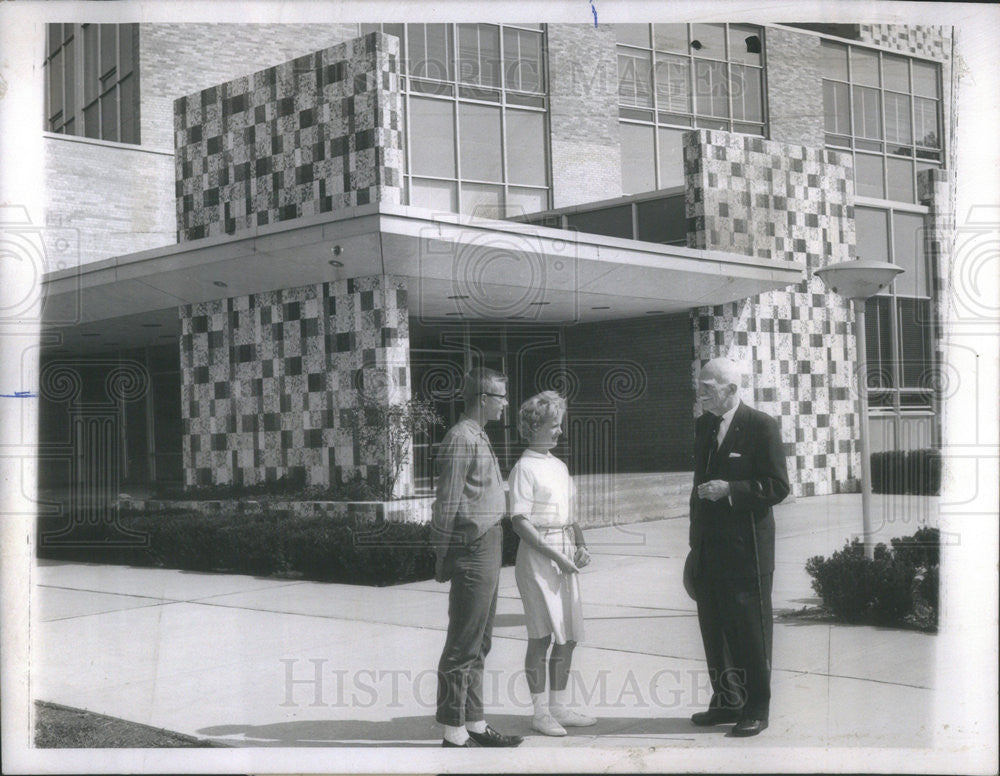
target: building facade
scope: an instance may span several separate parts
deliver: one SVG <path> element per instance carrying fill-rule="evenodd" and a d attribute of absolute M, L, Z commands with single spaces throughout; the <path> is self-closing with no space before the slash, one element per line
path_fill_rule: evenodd
<path fill-rule="evenodd" d="M 458 415 L 460 374 L 480 363 L 510 374 L 511 405 L 551 387 L 570 398 L 565 455 L 578 475 L 690 471 L 697 370 L 707 359 L 724 354 L 746 364 L 745 399 L 780 420 L 796 496 L 855 491 L 860 474 L 853 314 L 848 302 L 824 287 L 814 270 L 859 258 L 896 262 L 906 272 L 867 304 L 867 365 L 874 450 L 934 447 L 940 438 L 939 375 L 953 185 L 952 30 L 881 25 L 669 24 L 456 24 L 298 25 L 48 25 L 45 134 L 47 223 L 73 230 L 77 250 L 46 275 L 49 344 L 42 353 L 42 439 L 81 449 L 93 433 L 105 434 L 116 482 L 250 485 L 289 476 L 316 487 L 383 473 L 386 454 L 359 443 L 345 418 L 364 398 L 391 405 L 414 397 L 431 400 L 448 422 Z M 425 489 L 437 431 L 418 441 L 397 493 Z M 506 468 L 520 451 L 514 411 L 490 433 Z M 46 472 L 53 483 L 83 476 L 73 453 Z M 78 423 L 81 407 L 103 403 L 108 421 L 93 428 Z"/>

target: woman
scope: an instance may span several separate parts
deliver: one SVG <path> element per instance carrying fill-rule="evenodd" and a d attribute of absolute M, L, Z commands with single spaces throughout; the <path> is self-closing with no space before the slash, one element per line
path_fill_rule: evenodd
<path fill-rule="evenodd" d="M 509 477 L 510 507 L 514 529 L 520 539 L 514 575 L 524 606 L 528 636 L 525 670 L 534 708 L 532 728 L 546 735 L 565 736 L 565 726 L 587 726 L 595 724 L 597 720 L 567 708 L 567 686 L 573 650 L 584 632 L 578 569 L 590 562 L 581 527 L 574 521 L 571 509 L 572 485 L 566 465 L 551 453 L 562 431 L 565 402 L 559 394 L 547 390 L 525 401 L 519 411 L 518 429 L 529 445 L 513 468 Z M 546 674 L 550 678 L 551 694 L 546 698 Z"/>

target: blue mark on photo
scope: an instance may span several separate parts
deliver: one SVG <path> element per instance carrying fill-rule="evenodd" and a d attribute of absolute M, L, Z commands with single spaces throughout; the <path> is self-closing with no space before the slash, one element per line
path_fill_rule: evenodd
<path fill-rule="evenodd" d="M 0 397 L 5 398 L 35 398 L 38 396 L 28 391 L 17 391 L 12 394 L 0 394 Z"/>
<path fill-rule="evenodd" d="M 596 8 L 593 2 L 591 0 L 590 4 L 594 19 L 594 25 L 596 29 L 598 25 L 598 16 Z"/>

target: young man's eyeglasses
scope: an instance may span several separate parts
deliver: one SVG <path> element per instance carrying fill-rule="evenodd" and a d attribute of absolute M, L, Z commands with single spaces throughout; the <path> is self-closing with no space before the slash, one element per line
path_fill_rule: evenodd
<path fill-rule="evenodd" d="M 505 394 L 500 394 L 488 392 L 483 392 L 483 395 L 491 396 L 496 398 L 507 399 L 507 395 Z"/>

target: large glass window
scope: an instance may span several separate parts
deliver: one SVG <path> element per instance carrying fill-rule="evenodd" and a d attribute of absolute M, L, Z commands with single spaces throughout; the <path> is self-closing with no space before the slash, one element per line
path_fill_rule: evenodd
<path fill-rule="evenodd" d="M 916 203 L 916 175 L 921 169 L 942 165 L 940 65 L 884 52 L 823 40 L 822 47 L 823 86 L 826 144 L 831 147 L 851 149 L 855 157 L 857 195 L 910 203 Z"/>
<path fill-rule="evenodd" d="M 45 127 L 47 131 L 129 143 L 139 143 L 138 24 L 47 24 Z"/>
<path fill-rule="evenodd" d="M 362 24 L 362 35 L 379 29 L 400 39 L 406 122 L 406 202 L 415 206 L 501 218 L 546 210 L 549 206 L 546 78 L 544 68 L 544 32 L 541 25 L 468 24 Z"/>
<path fill-rule="evenodd" d="M 856 222 L 858 258 L 891 261 L 904 269 L 888 289 L 866 302 L 866 337 L 868 381 L 873 390 L 870 398 L 872 406 L 899 411 L 910 409 L 930 409 L 933 397 L 932 344 L 931 271 L 924 250 L 924 216 L 920 213 L 865 207 L 856 207 Z"/>
<path fill-rule="evenodd" d="M 682 133 L 687 129 L 702 127 L 764 136 L 766 129 L 764 100 L 763 27 L 741 24 L 620 24 L 616 26 L 619 75 L 619 114 L 622 128 L 623 190 L 628 194 L 683 184 Z"/>

